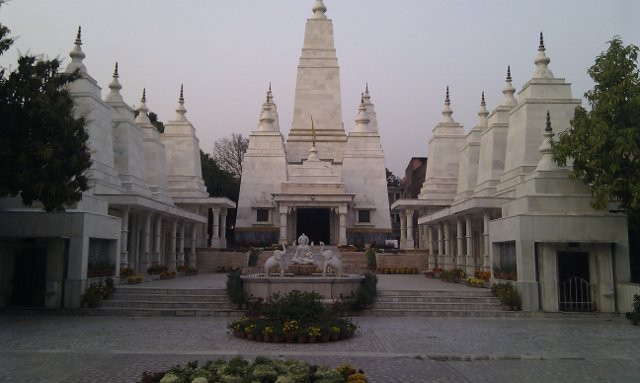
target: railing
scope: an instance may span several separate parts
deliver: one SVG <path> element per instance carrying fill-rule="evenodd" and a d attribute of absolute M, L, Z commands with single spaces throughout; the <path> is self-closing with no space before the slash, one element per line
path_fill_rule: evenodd
<path fill-rule="evenodd" d="M 564 281 L 559 284 L 559 307 L 561 311 L 590 311 L 594 310 L 594 306 L 591 300 L 590 283 L 584 279 L 579 277 L 574 277 Z"/>

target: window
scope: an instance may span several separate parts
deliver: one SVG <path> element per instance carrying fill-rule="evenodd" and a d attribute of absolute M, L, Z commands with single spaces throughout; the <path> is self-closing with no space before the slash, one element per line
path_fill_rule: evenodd
<path fill-rule="evenodd" d="M 358 210 L 358 223 L 370 223 L 370 210 Z"/>
<path fill-rule="evenodd" d="M 269 209 L 259 208 L 261 209 L 257 209 L 257 214 L 256 221 L 260 223 L 264 223 L 269 222 Z"/>

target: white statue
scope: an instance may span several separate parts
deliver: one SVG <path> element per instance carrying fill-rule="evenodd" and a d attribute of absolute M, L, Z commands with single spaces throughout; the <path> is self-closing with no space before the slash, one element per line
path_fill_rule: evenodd
<path fill-rule="evenodd" d="M 298 239 L 298 244 L 296 247 L 296 251 L 291 261 L 295 264 L 313 264 L 313 255 L 311 246 L 309 246 L 309 238 L 303 233 Z"/>
<path fill-rule="evenodd" d="M 268 276 L 271 269 L 277 266 L 279 269 L 281 276 L 284 277 L 284 268 L 283 257 L 286 251 L 285 244 L 282 244 L 283 250 L 274 250 L 273 255 L 266 260 L 264 266 L 265 272 Z"/>
<path fill-rule="evenodd" d="M 324 242 L 320 242 L 321 248 L 320 252 L 324 260 L 324 263 L 322 269 L 322 276 L 325 277 L 328 270 L 330 267 L 336 274 L 336 276 L 341 277 L 342 275 L 342 261 L 339 254 L 334 252 L 330 249 L 324 250 Z"/>

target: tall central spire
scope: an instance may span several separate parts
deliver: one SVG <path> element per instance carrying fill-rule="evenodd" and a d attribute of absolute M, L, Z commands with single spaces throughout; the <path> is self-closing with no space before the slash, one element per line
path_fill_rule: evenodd
<path fill-rule="evenodd" d="M 297 161 L 305 157 L 312 140 L 312 134 L 309 122 L 311 114 L 313 116 L 317 139 L 316 143 L 322 158 L 326 158 L 329 154 L 322 149 L 332 145 L 327 143 L 346 142 L 346 136 L 342 122 L 340 82 L 340 71 L 336 54 L 332 21 L 325 16 L 327 9 L 322 0 L 316 0 L 312 10 L 314 15 L 306 21 L 304 43 L 298 66 L 292 126 L 287 142 L 288 151 L 291 155 L 288 160 Z"/>

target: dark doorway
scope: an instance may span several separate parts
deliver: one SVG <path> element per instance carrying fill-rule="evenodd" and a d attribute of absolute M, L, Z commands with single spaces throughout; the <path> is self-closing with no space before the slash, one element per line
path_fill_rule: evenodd
<path fill-rule="evenodd" d="M 589 311 L 595 309 L 591 299 L 589 271 L 589 257 L 587 252 L 558 252 L 557 256 L 558 258 L 559 303 L 561 311 Z"/>
<path fill-rule="evenodd" d="M 26 245 L 17 255 L 15 261 L 15 268 L 13 292 L 11 302 L 13 306 L 30 307 L 44 307 L 46 276 L 46 266 L 47 252 L 46 247 L 39 245 Z"/>
<path fill-rule="evenodd" d="M 330 209 L 326 208 L 299 208 L 297 211 L 297 237 L 304 233 L 309 239 L 317 244 L 321 241 L 328 245 L 330 242 Z"/>

